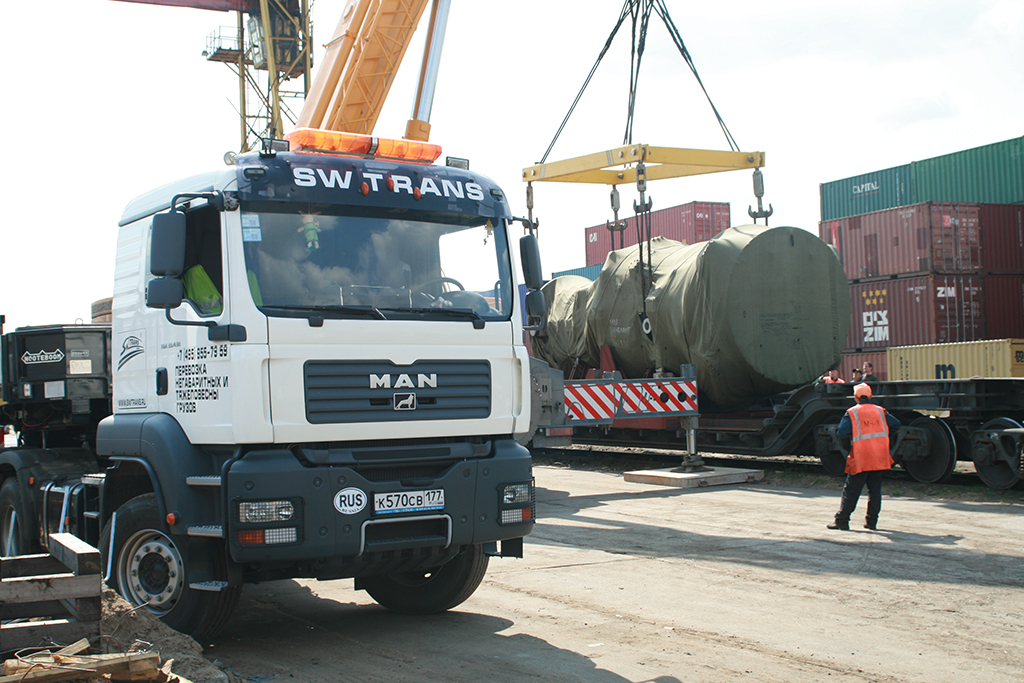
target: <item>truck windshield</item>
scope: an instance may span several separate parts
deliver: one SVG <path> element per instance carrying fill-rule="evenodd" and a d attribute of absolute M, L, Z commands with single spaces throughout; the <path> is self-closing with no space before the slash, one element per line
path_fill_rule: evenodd
<path fill-rule="evenodd" d="M 244 211 L 241 215 L 242 235 L 250 288 L 255 303 L 266 313 L 313 310 L 338 317 L 370 317 L 393 319 L 415 317 L 460 320 L 470 317 L 501 321 L 510 317 L 512 302 L 511 266 L 504 226 L 482 217 L 452 216 L 458 223 L 443 222 L 436 217 L 394 217 L 333 215 L 315 206 L 280 204 L 272 211 Z"/>

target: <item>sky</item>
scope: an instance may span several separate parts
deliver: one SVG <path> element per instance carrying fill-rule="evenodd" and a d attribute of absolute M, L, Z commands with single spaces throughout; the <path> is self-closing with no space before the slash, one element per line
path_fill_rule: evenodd
<path fill-rule="evenodd" d="M 240 147 L 236 76 L 223 64 L 208 62 L 201 54 L 211 33 L 235 24 L 236 14 L 102 0 L 49 0 L 45 3 L 7 3 L 2 53 L 6 67 L 0 121 L 8 161 L 2 165 L 4 254 L 0 306 L 8 331 L 18 326 L 89 322 L 92 302 L 111 295 L 118 220 L 129 200 L 173 180 L 223 167 L 223 153 Z M 823 3 L 818 0 L 727 0 L 700 2 L 665 1 L 709 94 L 742 151 L 766 153 L 764 205 L 774 208 L 768 224 L 797 226 L 817 233 L 820 183 L 1024 135 L 1024 0 L 859 0 L 855 3 Z M 541 159 L 614 26 L 623 0 L 453 0 L 431 116 L 431 140 L 503 186 L 516 216 L 527 214 L 522 169 Z M 654 16 L 640 73 L 632 142 L 656 146 L 728 150 L 728 145 L 702 92 L 659 20 Z M 554 161 L 622 146 L 629 91 L 629 26 L 618 34 L 548 159 Z M 545 274 L 584 265 L 584 229 L 612 218 L 607 186 L 543 183 L 534 190 Z M 749 170 L 650 182 L 647 194 L 656 210 L 693 201 L 730 202 L 733 226 L 749 223 L 748 207 L 756 207 Z M 375 131 L 380 137 L 401 137 L 410 118 L 426 23 L 424 18 L 396 79 Z M 314 43 L 321 47 L 332 35 L 346 0 L 314 0 Z M 621 186 L 622 206 L 632 208 L 636 187 Z"/>

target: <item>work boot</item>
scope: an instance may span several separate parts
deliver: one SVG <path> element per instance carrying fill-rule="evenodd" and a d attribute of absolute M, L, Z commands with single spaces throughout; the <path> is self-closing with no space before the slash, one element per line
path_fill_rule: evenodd
<path fill-rule="evenodd" d="M 849 526 L 848 522 L 846 523 L 835 521 L 835 522 L 828 524 L 827 528 L 831 530 L 842 530 L 847 531 L 849 530 Z"/>
<path fill-rule="evenodd" d="M 864 526 L 864 528 L 873 531 L 877 530 L 877 520 L 866 519 Z"/>

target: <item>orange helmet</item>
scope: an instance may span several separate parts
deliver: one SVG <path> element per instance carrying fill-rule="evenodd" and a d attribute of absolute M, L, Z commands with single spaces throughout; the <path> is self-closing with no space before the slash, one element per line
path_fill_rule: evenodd
<path fill-rule="evenodd" d="M 871 398 L 873 394 L 871 388 L 867 383 L 861 383 L 854 386 L 854 397 L 859 399 L 860 398 Z"/>

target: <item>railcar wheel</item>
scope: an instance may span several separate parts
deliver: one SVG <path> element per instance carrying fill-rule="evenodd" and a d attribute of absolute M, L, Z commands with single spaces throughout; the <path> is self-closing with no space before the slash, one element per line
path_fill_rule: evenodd
<path fill-rule="evenodd" d="M 1008 439 L 1006 443 L 1001 444 L 1005 452 L 1016 454 L 1010 462 L 1000 456 L 999 449 L 986 449 L 982 450 L 975 447 L 972 451 L 972 457 L 976 471 L 982 481 L 988 486 L 995 489 L 1009 489 L 1021 484 L 1021 452 L 1017 448 L 1016 442 Z M 996 418 L 985 424 L 980 431 L 985 432 L 990 430 L 1013 429 L 1021 429 L 1021 424 L 1009 418 Z"/>
<path fill-rule="evenodd" d="M 837 452 L 831 452 L 826 455 L 820 457 L 821 464 L 829 475 L 836 476 L 845 476 L 846 457 Z"/>
<path fill-rule="evenodd" d="M 378 603 L 393 612 L 410 615 L 422 615 L 446 611 L 460 604 L 470 597 L 480 584 L 486 572 L 489 560 L 481 545 L 472 545 L 446 564 L 433 569 L 400 573 L 386 576 L 370 577 L 363 579 L 362 584 L 369 595 Z"/>
<path fill-rule="evenodd" d="M 117 592 L 133 605 L 146 605 L 148 610 L 175 630 L 191 635 L 200 642 L 212 637 L 223 628 L 238 603 L 241 592 L 240 586 L 214 591 L 197 590 L 190 587 L 187 574 L 187 552 L 184 546 L 161 531 L 159 507 L 154 494 L 146 494 L 132 499 L 118 509 L 112 549 L 110 536 L 112 524 L 106 524 L 101 537 L 101 551 L 104 555 L 103 566 L 107 564 L 106 554 L 113 552 L 112 583 Z"/>
<path fill-rule="evenodd" d="M 921 417 L 911 422 L 910 426 L 928 432 L 930 440 L 930 449 L 928 454 L 925 458 L 918 460 L 903 460 L 901 464 L 906 471 L 917 481 L 934 484 L 943 482 L 952 474 L 956 466 L 957 456 L 956 440 L 950 427 L 941 419 L 926 417 Z"/>
<path fill-rule="evenodd" d="M 10 557 L 29 553 L 33 550 L 27 546 L 23 538 L 23 520 L 27 520 L 24 506 L 16 477 L 9 477 L 0 488 L 0 557 Z"/>

